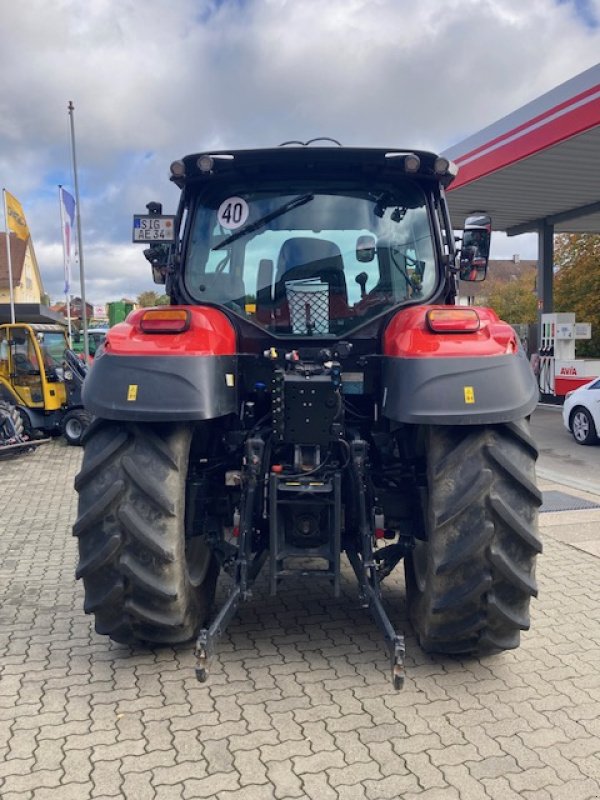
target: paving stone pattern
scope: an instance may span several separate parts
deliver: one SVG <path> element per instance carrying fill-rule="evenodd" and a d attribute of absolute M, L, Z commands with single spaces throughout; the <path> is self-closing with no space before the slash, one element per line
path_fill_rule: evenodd
<path fill-rule="evenodd" d="M 354 580 L 346 572 L 343 598 L 332 599 L 328 588 L 297 581 L 272 600 L 262 583 L 252 603 L 244 607 L 222 642 L 208 685 L 195 682 L 191 646 L 144 651 L 114 644 L 93 632 L 92 619 L 82 613 L 82 587 L 73 580 L 77 546 L 70 532 L 76 505 L 73 481 L 82 453 L 55 440 L 31 455 L 0 463 L 0 793 L 1 800 L 84 800 L 88 798 L 261 800 L 284 799 L 350 800 L 395 798 L 430 800 L 496 798 L 504 800 L 583 800 L 600 797 L 600 641 L 598 557 L 569 543 L 567 530 L 549 513 L 544 556 L 539 563 L 540 597 L 533 608 L 533 626 L 520 650 L 479 660 L 432 658 L 421 653 L 406 622 L 402 573 L 386 585 L 386 601 L 398 626 L 407 629 L 408 679 L 404 692 L 393 692 L 380 636 L 356 600 Z M 565 514 L 565 523 L 577 528 L 577 513 L 600 522 L 600 511 Z"/>

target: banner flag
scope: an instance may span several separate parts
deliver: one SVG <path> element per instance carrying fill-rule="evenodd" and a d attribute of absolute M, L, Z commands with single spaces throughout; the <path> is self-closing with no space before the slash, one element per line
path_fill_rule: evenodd
<path fill-rule="evenodd" d="M 17 237 L 23 240 L 27 240 L 30 235 L 22 206 L 14 196 L 6 190 L 4 190 L 6 203 L 7 221 L 9 230 L 15 233 Z"/>
<path fill-rule="evenodd" d="M 75 222 L 75 198 L 60 186 L 61 215 L 63 223 L 64 268 L 65 287 L 64 290 L 65 295 L 69 295 L 70 291 L 71 273 L 71 266 L 74 259 L 74 252 L 73 245 Z"/>

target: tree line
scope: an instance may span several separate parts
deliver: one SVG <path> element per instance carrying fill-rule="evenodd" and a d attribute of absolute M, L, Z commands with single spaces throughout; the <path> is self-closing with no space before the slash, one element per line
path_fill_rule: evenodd
<path fill-rule="evenodd" d="M 554 311 L 559 312 L 575 312 L 577 322 L 587 322 L 592 324 L 592 339 L 577 342 L 577 356 L 595 358 L 600 357 L 600 235 L 584 234 L 560 234 L 555 237 L 554 278 Z M 490 276 L 490 290 L 486 303 L 503 319 L 512 324 L 536 322 L 538 317 L 536 282 L 538 272 L 533 268 L 509 283 L 500 284 Z"/>

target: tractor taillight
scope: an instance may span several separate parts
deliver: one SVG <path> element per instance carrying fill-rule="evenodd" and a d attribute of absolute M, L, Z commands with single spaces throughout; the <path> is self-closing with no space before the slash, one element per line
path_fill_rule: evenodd
<path fill-rule="evenodd" d="M 438 333 L 467 333 L 479 331 L 480 325 L 480 317 L 475 309 L 455 307 L 446 309 L 430 309 L 426 315 L 427 324 L 432 331 Z"/>
<path fill-rule="evenodd" d="M 144 312 L 140 319 L 139 326 L 141 331 L 145 333 L 181 333 L 189 329 L 191 318 L 190 312 L 185 309 L 151 309 Z"/>

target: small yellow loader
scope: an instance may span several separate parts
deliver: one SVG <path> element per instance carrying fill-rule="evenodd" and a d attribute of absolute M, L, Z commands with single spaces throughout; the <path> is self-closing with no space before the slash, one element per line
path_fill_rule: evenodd
<path fill-rule="evenodd" d="M 60 325 L 15 323 L 0 325 L 0 400 L 12 404 L 19 410 L 26 432 L 31 435 L 36 430 L 45 434 L 62 433 L 69 444 L 79 446 L 84 431 L 92 417 L 84 410 L 81 400 L 81 388 L 86 370 L 85 365 L 70 352 L 66 332 Z"/>

